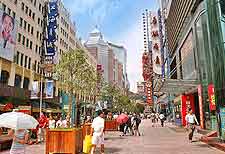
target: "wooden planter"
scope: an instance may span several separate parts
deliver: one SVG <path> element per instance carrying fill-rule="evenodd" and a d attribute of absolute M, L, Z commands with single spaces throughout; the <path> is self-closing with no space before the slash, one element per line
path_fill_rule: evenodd
<path fill-rule="evenodd" d="M 70 129 L 47 129 L 46 134 L 46 154 L 53 153 L 62 153 L 77 154 L 80 152 L 82 152 L 83 144 L 83 140 L 82 129 L 80 128 L 72 128 Z"/>
<path fill-rule="evenodd" d="M 105 131 L 117 131 L 118 129 L 118 122 L 117 124 L 116 120 L 106 120 L 105 123 Z"/>

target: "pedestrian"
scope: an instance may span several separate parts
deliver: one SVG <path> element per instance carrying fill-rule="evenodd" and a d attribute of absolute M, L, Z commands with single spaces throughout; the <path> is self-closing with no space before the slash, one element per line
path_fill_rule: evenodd
<path fill-rule="evenodd" d="M 158 111 L 155 115 L 156 119 L 157 124 L 158 122 L 160 118 L 159 119 L 159 114 Z"/>
<path fill-rule="evenodd" d="M 139 126 L 141 122 L 141 119 L 139 115 L 138 114 L 134 116 L 136 117 L 133 118 L 133 125 L 134 135 L 136 136 L 140 136 Z"/>
<path fill-rule="evenodd" d="M 165 117 L 163 113 L 161 112 L 159 116 L 159 118 L 161 122 L 161 126 L 164 127 L 164 125 Z"/>
<path fill-rule="evenodd" d="M 127 122 L 125 124 L 124 135 L 126 135 L 128 131 L 129 132 L 130 132 L 131 135 L 134 135 L 132 127 L 132 123 L 131 118 L 133 117 L 129 116 L 128 115 L 129 118 Z"/>
<path fill-rule="evenodd" d="M 156 117 L 155 112 L 153 111 L 150 116 L 152 123 L 152 127 L 155 127 Z"/>
<path fill-rule="evenodd" d="M 58 122 L 57 120 L 56 124 L 56 128 L 60 128 L 63 127 L 62 118 L 60 115 Z"/>
<path fill-rule="evenodd" d="M 10 150 L 10 154 L 25 154 L 25 145 L 28 141 L 29 137 L 28 131 L 24 129 L 20 129 L 16 130 L 11 129 L 8 131 L 8 135 L 12 137 L 13 139 L 12 145 Z"/>
<path fill-rule="evenodd" d="M 38 127 L 39 125 L 38 130 L 38 142 L 46 141 L 45 140 L 45 129 L 47 128 L 48 122 L 47 118 L 46 117 L 42 112 L 40 115 L 40 118 L 38 120 L 39 124 Z"/>
<path fill-rule="evenodd" d="M 97 145 L 101 145 L 101 154 L 104 154 L 104 122 L 105 124 L 104 116 L 104 112 L 100 110 L 99 112 L 98 110 L 98 117 L 95 118 L 92 123 L 92 145 L 91 154 L 94 154 L 96 149 Z"/>
<path fill-rule="evenodd" d="M 50 115 L 48 122 L 49 129 L 54 129 L 56 124 L 56 123 L 52 115 Z"/>
<path fill-rule="evenodd" d="M 189 112 L 186 116 L 185 118 L 186 122 L 186 127 L 187 127 L 189 132 L 188 137 L 190 142 L 192 142 L 193 135 L 195 130 L 195 124 L 199 125 L 198 121 L 195 115 L 194 113 L 193 115 L 193 112 L 191 108 L 190 107 Z"/>

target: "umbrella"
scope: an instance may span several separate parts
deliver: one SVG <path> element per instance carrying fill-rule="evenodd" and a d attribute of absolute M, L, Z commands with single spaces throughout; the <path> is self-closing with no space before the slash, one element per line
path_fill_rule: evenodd
<path fill-rule="evenodd" d="M 9 112 L 7 113 L 1 114 L 0 117 L 0 127 L 3 127 L 15 129 L 35 129 L 38 124 L 38 121 L 34 118 L 31 116 L 30 115 L 19 112 Z"/>
<path fill-rule="evenodd" d="M 117 117 L 116 121 L 120 124 L 126 123 L 128 121 L 129 117 L 125 114 L 121 114 Z"/>

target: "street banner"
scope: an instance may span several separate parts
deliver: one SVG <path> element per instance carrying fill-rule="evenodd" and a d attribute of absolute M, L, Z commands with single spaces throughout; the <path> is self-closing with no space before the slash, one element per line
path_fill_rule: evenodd
<path fill-rule="evenodd" d="M 200 85 L 198 85 L 198 92 L 199 104 L 200 118 L 200 126 L 203 130 L 204 128 L 204 120 L 203 107 L 202 92 L 202 86 Z"/>
<path fill-rule="evenodd" d="M 220 113 L 221 127 L 221 136 L 224 141 L 225 139 L 225 107 L 221 107 L 220 109 Z"/>
<path fill-rule="evenodd" d="M 31 94 L 31 99 L 38 99 L 39 90 L 39 86 L 38 81 L 33 81 L 32 85 Z"/>
<path fill-rule="evenodd" d="M 13 61 L 15 45 L 16 45 L 16 24 L 15 19 L 8 14 L 0 10 L 0 57 L 6 59 L 10 61 Z"/>
<path fill-rule="evenodd" d="M 53 98 L 53 89 L 54 85 L 53 87 L 54 81 L 52 80 L 46 80 L 46 84 L 45 89 L 46 98 Z"/>
<path fill-rule="evenodd" d="M 214 89 L 214 85 L 213 84 L 209 84 L 208 87 L 208 94 L 210 106 L 210 109 L 211 111 L 216 110 L 215 97 Z"/>

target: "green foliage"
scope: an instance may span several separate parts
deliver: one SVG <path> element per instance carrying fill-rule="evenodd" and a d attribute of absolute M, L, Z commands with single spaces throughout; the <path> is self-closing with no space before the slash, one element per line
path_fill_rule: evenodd
<path fill-rule="evenodd" d="M 61 56 L 60 61 L 55 67 L 55 73 L 59 80 L 62 86 L 67 88 L 62 90 L 67 91 L 65 90 L 69 91 L 71 98 L 73 94 L 77 94 L 77 96 L 86 96 L 95 95 L 96 93 L 96 89 L 97 75 L 96 71 L 87 61 L 84 50 L 80 49 L 75 49 L 77 50 L 73 50 L 66 52 Z M 71 114 L 72 99 L 70 99 L 69 102 L 69 109 L 68 114 Z"/>

